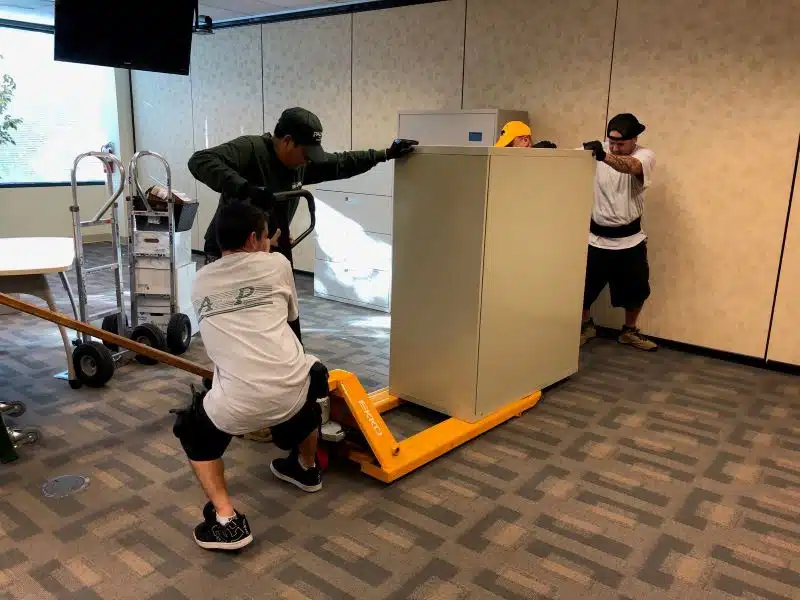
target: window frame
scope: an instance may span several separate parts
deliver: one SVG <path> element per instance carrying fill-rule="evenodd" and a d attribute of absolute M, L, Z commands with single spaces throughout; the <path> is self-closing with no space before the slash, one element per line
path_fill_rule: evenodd
<path fill-rule="evenodd" d="M 39 23 L 32 23 L 0 18 L 0 29 L 13 29 L 55 35 L 55 26 Z M 0 179 L 0 190 L 7 189 L 32 188 L 65 187 L 71 187 L 72 182 L 67 180 L 59 181 L 14 182 L 5 183 Z M 105 186 L 107 181 L 99 180 L 86 180 L 77 182 L 77 187 L 94 186 Z"/>

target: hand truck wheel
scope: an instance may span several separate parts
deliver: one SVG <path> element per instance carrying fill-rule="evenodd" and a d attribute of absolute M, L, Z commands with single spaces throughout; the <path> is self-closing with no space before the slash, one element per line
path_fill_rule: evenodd
<path fill-rule="evenodd" d="M 127 314 L 121 333 L 118 328 L 118 324 L 120 317 L 120 313 L 109 315 L 103 318 L 101 329 L 107 332 L 119 335 L 126 336 L 129 325 L 128 323 Z M 119 346 L 112 342 L 103 341 L 102 343 L 113 352 L 119 351 Z"/>
<path fill-rule="evenodd" d="M 100 342 L 90 341 L 78 345 L 73 351 L 72 358 L 74 367 L 78 380 L 89 387 L 98 388 L 104 386 L 113 376 L 115 369 L 115 364 L 111 351 Z"/>
<path fill-rule="evenodd" d="M 185 353 L 188 349 L 191 342 L 192 332 L 192 328 L 190 320 L 188 316 L 182 313 L 176 313 L 171 316 L 168 323 L 166 334 L 166 345 L 171 354 L 178 355 Z"/>
<path fill-rule="evenodd" d="M 136 327 L 131 333 L 130 338 L 132 340 L 162 351 L 166 350 L 167 346 L 165 337 L 161 330 L 155 325 L 151 323 L 145 323 Z M 148 357 L 136 354 L 136 359 L 139 363 L 147 365 L 156 365 L 158 361 Z"/>

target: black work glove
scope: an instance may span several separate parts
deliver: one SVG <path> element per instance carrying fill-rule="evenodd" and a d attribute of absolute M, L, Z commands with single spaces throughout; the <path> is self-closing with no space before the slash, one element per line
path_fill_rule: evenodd
<path fill-rule="evenodd" d="M 531 147 L 536 148 L 549 148 L 553 149 L 558 148 L 556 144 L 548 140 L 543 140 L 538 142 Z"/>
<path fill-rule="evenodd" d="M 386 151 L 386 156 L 388 160 L 392 160 L 413 152 L 414 146 L 418 145 L 418 141 L 406 139 L 395 139 Z"/>
<path fill-rule="evenodd" d="M 591 150 L 594 156 L 597 161 L 601 162 L 606 158 L 606 153 L 601 142 L 599 141 L 591 141 L 583 143 L 583 148 L 586 150 Z"/>
<path fill-rule="evenodd" d="M 239 198 L 242 200 L 250 200 L 251 204 L 266 212 L 271 212 L 276 202 L 274 194 L 264 187 L 247 184 L 240 191 Z"/>

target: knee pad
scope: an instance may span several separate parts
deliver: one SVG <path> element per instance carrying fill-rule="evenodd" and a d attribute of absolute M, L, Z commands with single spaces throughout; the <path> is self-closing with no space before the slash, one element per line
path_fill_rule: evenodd
<path fill-rule="evenodd" d="M 326 366 L 322 363 L 318 361 L 312 365 L 309 374 L 310 385 L 309 383 L 309 392 L 313 398 L 318 399 L 327 397 L 329 393 L 329 372 Z"/>
<path fill-rule="evenodd" d="M 171 409 L 169 412 L 176 415 L 172 430 L 175 437 L 181 439 L 191 428 L 196 427 L 198 420 L 198 411 L 202 401 L 206 394 L 205 390 L 197 392 L 192 385 L 192 398 L 190 404 L 180 409 Z"/>

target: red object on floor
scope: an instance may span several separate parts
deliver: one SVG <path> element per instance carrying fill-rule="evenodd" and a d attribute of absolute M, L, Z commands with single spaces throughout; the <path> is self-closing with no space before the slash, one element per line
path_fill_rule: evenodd
<path fill-rule="evenodd" d="M 318 447 L 316 455 L 316 460 L 320 470 L 325 471 L 328 467 L 328 454 L 326 450 L 320 447 Z"/>

